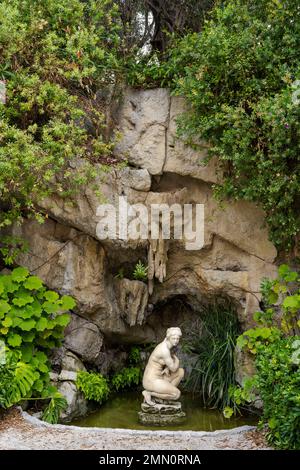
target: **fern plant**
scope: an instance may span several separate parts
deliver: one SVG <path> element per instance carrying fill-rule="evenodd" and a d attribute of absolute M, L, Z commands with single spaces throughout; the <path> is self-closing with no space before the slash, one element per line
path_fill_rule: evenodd
<path fill-rule="evenodd" d="M 120 372 L 115 373 L 111 380 L 112 385 L 115 390 L 118 391 L 122 389 L 132 388 L 135 384 L 136 387 L 141 381 L 142 374 L 141 372 L 141 368 L 136 366 L 132 366 L 132 367 L 123 368 Z"/>
<path fill-rule="evenodd" d="M 136 364 L 140 362 L 141 358 L 141 351 L 139 346 L 132 346 L 130 351 L 129 353 L 128 360 L 130 364 Z"/>
<path fill-rule="evenodd" d="M 8 405 L 11 406 L 11 404 L 17 403 L 23 399 L 30 396 L 31 389 L 36 379 L 36 372 L 32 366 L 23 362 L 19 361 L 16 365 L 14 373 L 14 378 L 10 385 L 8 389 Z"/>
<path fill-rule="evenodd" d="M 148 267 L 146 266 L 139 260 L 137 264 L 136 264 L 133 272 L 133 276 L 135 280 L 146 281 L 148 278 Z"/>
<path fill-rule="evenodd" d="M 92 372 L 81 371 L 77 373 L 76 386 L 78 390 L 82 391 L 83 395 L 88 400 L 92 400 L 101 403 L 107 400 L 110 393 L 110 388 L 107 379 L 100 374 Z"/>
<path fill-rule="evenodd" d="M 32 390 L 34 382 L 35 382 L 37 373 L 32 365 L 23 362 L 19 360 L 20 356 L 20 352 L 12 351 L 7 349 L 5 354 L 6 360 L 5 364 L 0 364 L 0 407 L 6 409 L 24 400 L 50 400 L 50 401 L 43 413 L 42 419 L 52 424 L 58 422 L 59 416 L 61 411 L 66 408 L 67 402 L 61 393 L 57 391 L 56 387 L 50 386 L 44 388 L 41 397 L 32 397 Z"/>
<path fill-rule="evenodd" d="M 30 396 L 30 392 L 33 384 L 36 379 L 34 368 L 30 365 L 20 361 L 20 353 L 15 351 L 11 351 L 7 349 L 5 354 L 6 362 L 0 366 L 0 404 L 3 408 L 7 408 L 19 402 L 26 397 Z"/>
<path fill-rule="evenodd" d="M 51 387 L 53 388 L 52 395 L 51 393 L 49 397 L 46 398 L 50 398 L 50 401 L 46 407 L 43 412 L 42 419 L 47 422 L 51 424 L 54 424 L 58 422 L 61 411 L 63 411 L 67 406 L 67 401 L 65 397 L 59 392 L 57 390 L 55 387 Z"/>

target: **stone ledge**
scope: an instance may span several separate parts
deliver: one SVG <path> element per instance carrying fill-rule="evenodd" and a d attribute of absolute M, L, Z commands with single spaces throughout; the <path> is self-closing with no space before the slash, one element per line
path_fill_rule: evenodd
<path fill-rule="evenodd" d="M 172 437 L 181 436 L 186 438 L 193 437 L 197 438 L 208 436 L 219 436 L 234 435 L 257 430 L 257 426 L 252 426 L 246 425 L 227 430 L 205 431 L 173 431 L 163 430 L 155 431 L 114 428 L 77 427 L 79 426 L 57 424 L 53 425 L 34 417 L 25 411 L 20 407 L 16 407 L 25 421 L 37 428 L 48 428 L 49 430 L 66 431 L 76 431 L 80 434 L 88 434 L 92 432 L 101 435 L 109 434 L 111 433 L 123 435 L 133 435 L 166 436 Z"/>

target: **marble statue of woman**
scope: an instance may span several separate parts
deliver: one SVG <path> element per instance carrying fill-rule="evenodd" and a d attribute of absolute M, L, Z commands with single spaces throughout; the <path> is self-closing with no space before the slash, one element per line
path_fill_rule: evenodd
<path fill-rule="evenodd" d="M 152 396 L 162 399 L 169 400 L 178 400 L 181 394 L 180 390 L 177 387 L 184 375 L 184 370 L 179 367 L 179 360 L 175 354 L 177 346 L 182 335 L 180 328 L 176 327 L 172 327 L 167 330 L 165 339 L 160 343 L 156 347 L 150 356 L 144 372 L 143 381 L 144 390 L 142 393 L 144 397 L 144 401 L 153 407 L 155 404 L 151 399 Z"/>

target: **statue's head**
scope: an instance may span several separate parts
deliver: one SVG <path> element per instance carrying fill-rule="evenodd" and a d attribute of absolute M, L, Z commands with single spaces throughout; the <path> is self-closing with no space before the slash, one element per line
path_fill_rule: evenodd
<path fill-rule="evenodd" d="M 168 328 L 166 333 L 166 337 L 169 341 L 173 347 L 176 347 L 178 344 L 182 335 L 181 329 L 178 327 L 170 327 L 172 328 Z"/>

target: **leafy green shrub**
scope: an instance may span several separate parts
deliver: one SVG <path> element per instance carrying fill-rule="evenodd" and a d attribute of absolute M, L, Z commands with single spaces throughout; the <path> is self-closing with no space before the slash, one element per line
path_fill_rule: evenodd
<path fill-rule="evenodd" d="M 138 385 L 141 381 L 142 373 L 141 368 L 137 365 L 140 360 L 140 348 L 136 346 L 133 346 L 130 351 L 128 358 L 129 365 L 113 375 L 110 380 L 95 372 L 88 372 L 82 371 L 77 373 L 76 387 L 82 391 L 86 399 L 97 401 L 99 404 L 108 399 L 111 389 L 118 391 L 122 389 L 127 389 Z"/>
<path fill-rule="evenodd" d="M 69 296 L 59 296 L 56 292 L 47 290 L 38 276 L 31 276 L 25 267 L 17 267 L 8 275 L 0 275 L 0 340 L 6 345 L 5 362 L 1 364 L 1 381 L 5 382 L 0 388 L 0 400 L 1 406 L 7 408 L 23 399 L 50 399 L 45 417 L 53 420 L 59 411 L 56 406 L 60 408 L 65 405 L 63 398 L 57 391 L 55 387 L 50 386 L 50 364 L 47 356 L 52 348 L 59 346 L 63 337 L 64 328 L 69 322 L 69 315 L 64 312 L 75 307 L 75 301 Z"/>
<path fill-rule="evenodd" d="M 179 122 L 179 135 L 193 147 L 203 149 L 202 142 L 206 142 L 205 147 L 208 151 L 207 161 L 213 156 L 217 156 L 224 175 L 222 183 L 214 186 L 214 194 L 219 199 L 242 199 L 259 203 L 264 209 L 272 240 L 279 248 L 288 249 L 294 244 L 300 229 L 299 204 L 300 180 L 299 144 L 300 140 L 300 107 L 298 101 L 300 72 L 300 12 L 298 2 L 294 0 L 227 0 L 217 3 L 200 34 L 193 33 L 174 41 L 162 60 L 152 57 L 145 63 L 136 64 L 129 79 L 134 83 L 135 79 L 138 86 L 170 86 L 175 94 L 186 96 L 190 110 Z"/>
<path fill-rule="evenodd" d="M 290 269 L 288 265 L 284 264 L 278 267 L 278 275 L 277 279 L 273 280 L 264 279 L 262 282 L 262 289 L 263 299 L 266 307 L 263 312 L 257 312 L 253 318 L 259 323 L 267 324 L 272 324 L 274 316 L 276 313 L 276 304 L 280 302 L 281 313 L 279 326 L 285 334 L 300 334 L 300 276 L 298 272 Z"/>
<path fill-rule="evenodd" d="M 111 379 L 111 384 L 113 388 L 117 391 L 132 388 L 139 385 L 142 379 L 142 371 L 140 366 L 141 358 L 141 351 L 139 346 L 132 346 L 128 356 L 128 367 L 124 367 L 124 368 L 114 374 Z"/>
<path fill-rule="evenodd" d="M 13 264 L 19 254 L 28 251 L 28 241 L 23 239 L 19 237 L 11 236 L 1 236 L 0 241 L 0 254 L 3 260 L 4 264 L 8 266 Z"/>
<path fill-rule="evenodd" d="M 117 391 L 130 388 L 134 386 L 138 386 L 141 381 L 142 375 L 141 368 L 136 366 L 130 366 L 132 367 L 127 367 L 122 369 L 121 371 L 114 374 L 111 380 L 111 383 L 114 389 Z"/>
<path fill-rule="evenodd" d="M 135 280 L 146 281 L 148 278 L 148 267 L 146 266 L 139 260 L 139 261 L 135 266 L 133 273 L 133 277 Z"/>
<path fill-rule="evenodd" d="M 35 204 L 40 198 L 54 192 L 63 196 L 96 174 L 96 169 L 89 162 L 99 162 L 106 166 L 113 147 L 108 136 L 104 100 L 99 95 L 99 91 L 110 98 L 113 85 L 118 83 L 123 57 L 118 7 L 112 0 L 98 0 L 86 2 L 71 0 L 58 5 L 56 0 L 41 1 L 19 0 L 3 0 L 0 4 L 0 80 L 6 80 L 6 103 L 0 105 L 0 198 L 3 204 L 0 213 L 0 228 L 25 215 L 34 214 L 39 221 L 43 219 Z M 70 169 L 69 161 L 79 157 L 85 158 L 85 164 L 77 171 Z"/>
<path fill-rule="evenodd" d="M 42 419 L 50 423 L 57 423 L 59 418 L 60 412 L 67 407 L 67 402 L 65 398 L 55 387 L 48 385 L 44 388 L 38 396 L 32 397 L 32 388 L 37 378 L 38 373 L 33 366 L 20 360 L 21 355 L 20 351 L 12 351 L 7 348 L 5 356 L 6 361 L 0 364 L 0 407 L 6 409 L 24 400 L 37 400 L 50 401 L 43 410 Z"/>
<path fill-rule="evenodd" d="M 100 374 L 93 372 L 79 371 L 77 375 L 76 383 L 77 389 L 83 392 L 84 396 L 87 400 L 92 400 L 101 403 L 107 400 L 110 392 L 110 388 L 107 379 Z"/>
<path fill-rule="evenodd" d="M 262 344 L 268 345 L 268 344 L 276 342 L 281 336 L 280 330 L 276 327 L 256 327 L 248 330 L 238 337 L 237 342 L 237 346 L 242 349 L 246 346 L 250 353 L 255 354 L 257 353 L 257 348 Z"/>
<path fill-rule="evenodd" d="M 284 338 L 266 347 L 262 347 L 258 354 L 255 362 L 257 371 L 256 381 L 255 385 L 258 390 L 263 403 L 263 412 L 262 423 L 267 423 L 269 428 L 267 435 L 268 441 L 276 447 L 283 449 L 300 449 L 300 399 L 299 395 L 300 387 L 300 371 L 299 362 L 294 360 L 295 352 L 299 358 L 300 348 L 294 348 L 295 340 L 300 341 L 300 336 L 296 337 Z"/>
<path fill-rule="evenodd" d="M 48 404 L 44 410 L 42 416 L 42 420 L 43 420 L 51 424 L 56 424 L 59 419 L 61 411 L 67 408 L 68 404 L 66 399 L 61 393 L 57 391 L 56 387 L 50 386 L 48 391 L 52 392 L 50 396 L 45 398 L 51 398 Z"/>
<path fill-rule="evenodd" d="M 245 403 L 251 403 L 257 392 L 263 403 L 263 412 L 260 422 L 260 426 L 267 424 L 268 428 L 267 437 L 269 443 L 277 448 L 293 450 L 300 450 L 300 402 L 299 398 L 300 382 L 300 336 L 294 336 L 292 337 L 282 337 L 269 344 L 263 343 L 257 346 L 255 361 L 256 374 L 245 382 L 242 388 L 239 387 L 232 390 L 232 397 L 237 408 Z M 228 407 L 224 412 L 225 417 L 230 417 L 234 411 Z"/>
<path fill-rule="evenodd" d="M 294 92 L 293 83 L 300 78 L 300 61 L 298 52 L 300 45 L 300 13 L 297 1 L 288 0 L 283 3 L 270 0 L 231 0 L 215 10 L 212 19 L 200 35 L 185 38 L 182 43 L 191 41 L 194 46 L 189 57 L 190 65 L 184 69 L 182 77 L 176 84 L 176 92 L 185 95 L 192 106 L 192 115 L 183 120 L 181 126 L 181 135 L 186 135 L 191 142 L 200 137 L 210 143 L 209 156 L 217 155 L 225 171 L 224 183 L 215 186 L 215 193 L 218 198 L 231 198 L 259 202 L 265 211 L 272 241 L 282 248 L 290 248 L 300 228 L 298 205 L 300 186 L 300 169 L 298 156 L 300 135 L 299 131 L 300 107 L 293 102 Z M 179 45 L 179 54 L 184 54 L 186 47 Z"/>
<path fill-rule="evenodd" d="M 223 414 L 225 418 L 229 418 L 233 415 L 242 414 L 241 409 L 246 410 L 248 412 L 252 412 L 254 411 L 253 407 L 255 402 L 260 400 L 257 394 L 257 389 L 255 386 L 256 383 L 255 376 L 244 378 L 242 387 L 231 385 L 229 389 L 229 396 L 231 400 L 230 406 L 226 406 L 223 410 Z"/>
<path fill-rule="evenodd" d="M 191 329 L 184 345 L 185 351 L 196 355 L 196 360 L 189 377 L 185 385 L 186 388 L 194 393 L 200 393 L 205 406 L 223 408 L 231 403 L 230 393 L 230 389 L 235 383 L 234 355 L 235 343 L 240 330 L 236 312 L 231 305 L 226 302 L 223 304 L 217 304 L 209 306 L 201 317 L 199 325 Z"/>
<path fill-rule="evenodd" d="M 26 268 L 22 267 L 17 267 L 8 275 L 0 275 L 0 339 L 4 341 L 8 347 L 17 348 L 21 351 L 23 361 L 28 362 L 33 361 L 33 354 L 40 364 L 41 371 L 43 373 L 45 368 L 41 364 L 47 361 L 45 353 L 49 352 L 53 347 L 59 346 L 62 338 L 64 329 L 68 324 L 70 319 L 68 313 L 62 313 L 75 307 L 75 301 L 69 296 L 64 296 L 60 297 L 56 292 L 47 290 L 40 278 L 36 276 L 31 276 Z M 33 349 L 40 347 L 44 352 Z"/>
<path fill-rule="evenodd" d="M 237 346 L 241 348 L 246 348 L 251 354 L 256 354 L 258 347 L 262 344 L 268 345 L 275 342 L 282 337 L 282 333 L 295 335 L 300 333 L 300 278 L 299 273 L 293 271 L 285 264 L 278 267 L 278 277 L 272 280 L 268 279 L 263 279 L 261 285 L 261 291 L 265 309 L 254 313 L 254 319 L 258 325 L 254 328 L 246 330 L 237 340 Z"/>
<path fill-rule="evenodd" d="M 274 446 L 283 449 L 300 449 L 300 401 L 299 397 L 300 383 L 300 336 L 293 333 L 299 328 L 299 285 L 300 281 L 299 274 L 293 271 L 286 265 L 281 265 L 278 271 L 278 278 L 273 280 L 264 279 L 262 283 L 262 292 L 266 309 L 253 315 L 260 326 L 246 331 L 238 338 L 237 343 L 240 348 L 245 349 L 254 355 L 256 372 L 254 376 L 245 381 L 243 387 L 233 388 L 231 392 L 234 404 L 238 407 L 242 404 L 251 402 L 257 393 L 263 402 L 263 412 L 260 424 L 268 424 L 267 440 Z M 226 409 L 224 415 L 230 417 L 234 410 Z M 280 309 L 275 318 L 276 309 Z"/>
<path fill-rule="evenodd" d="M 128 360 L 130 364 L 137 364 L 140 362 L 141 358 L 141 352 L 140 347 L 136 346 L 132 346 L 130 351 L 129 353 Z"/>
<path fill-rule="evenodd" d="M 11 351 L 7 349 L 5 353 L 5 363 L 0 365 L 0 406 L 6 409 L 19 402 L 25 397 L 29 396 L 33 385 L 36 379 L 35 371 L 32 365 L 20 361 L 20 353 L 15 351 Z"/>

